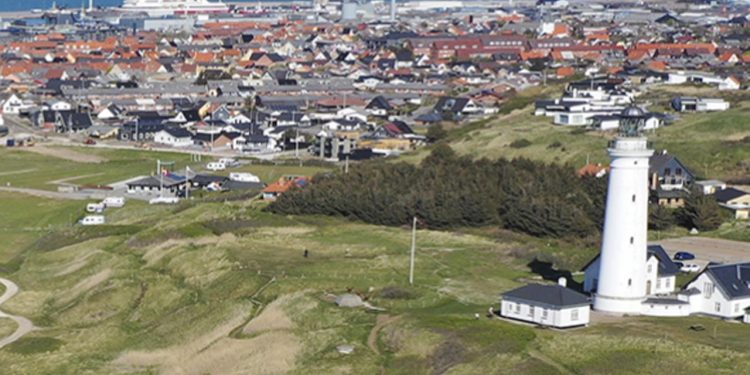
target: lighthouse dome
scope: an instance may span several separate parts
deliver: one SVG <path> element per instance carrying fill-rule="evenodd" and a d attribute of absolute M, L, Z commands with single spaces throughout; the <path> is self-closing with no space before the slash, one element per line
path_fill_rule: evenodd
<path fill-rule="evenodd" d="M 624 117 L 641 117 L 645 115 L 645 112 L 640 108 L 634 105 L 633 105 L 626 107 L 620 114 Z"/>

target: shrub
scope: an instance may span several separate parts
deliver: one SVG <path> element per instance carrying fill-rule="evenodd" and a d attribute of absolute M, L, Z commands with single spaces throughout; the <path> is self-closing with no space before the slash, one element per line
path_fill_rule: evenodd
<path fill-rule="evenodd" d="M 529 146 L 532 144 L 529 140 L 522 138 L 523 139 L 514 140 L 514 141 L 510 143 L 510 147 L 513 148 L 524 148 Z"/>
<path fill-rule="evenodd" d="M 563 146 L 561 142 L 559 141 L 555 141 L 551 143 L 546 147 L 549 149 L 560 148 Z"/>

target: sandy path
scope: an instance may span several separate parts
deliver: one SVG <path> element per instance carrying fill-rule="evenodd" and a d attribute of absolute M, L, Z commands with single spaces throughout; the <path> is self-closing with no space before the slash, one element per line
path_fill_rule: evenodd
<path fill-rule="evenodd" d="M 70 181 L 91 177 L 99 176 L 104 174 L 104 172 L 100 172 L 98 173 L 94 173 L 76 176 L 55 180 L 49 181 L 48 184 L 62 185 L 69 184 Z"/>
<path fill-rule="evenodd" d="M 370 332 L 367 341 L 368 346 L 377 356 L 381 355 L 377 346 L 377 339 L 381 330 L 386 326 L 398 320 L 401 316 L 391 316 L 386 314 L 382 314 L 377 316 L 376 323 Z"/>
<path fill-rule="evenodd" d="M 10 344 L 16 341 L 34 329 L 33 323 L 26 318 L 18 316 L 10 315 L 0 310 L 0 318 L 9 318 L 15 321 L 18 327 L 14 333 L 0 340 L 0 348 Z M 18 293 L 19 289 L 15 283 L 7 279 L 0 278 L 0 282 L 6 287 L 5 293 L 0 298 L 0 305 L 1 305 Z"/>
<path fill-rule="evenodd" d="M 26 169 L 11 171 L 0 172 L 0 176 L 5 176 L 19 174 L 28 173 L 32 172 L 37 171 L 37 168 L 29 168 L 31 169 Z"/>
<path fill-rule="evenodd" d="M 99 163 L 107 161 L 107 159 L 96 155 L 78 152 L 69 148 L 60 147 L 52 148 L 41 146 L 36 146 L 30 147 L 17 148 L 20 150 L 31 152 L 47 156 L 55 157 L 61 159 L 82 163 Z"/>
<path fill-rule="evenodd" d="M 564 367 L 564 366 L 548 357 L 540 352 L 533 350 L 528 351 L 529 356 L 538 360 L 546 364 L 555 368 L 560 374 L 571 375 L 574 373 Z"/>
<path fill-rule="evenodd" d="M 0 187 L 0 191 L 4 191 L 9 192 L 25 194 L 44 198 L 55 199 L 86 200 L 90 198 L 85 194 L 73 193 L 66 193 L 36 189 L 26 188 L 4 187 Z"/>

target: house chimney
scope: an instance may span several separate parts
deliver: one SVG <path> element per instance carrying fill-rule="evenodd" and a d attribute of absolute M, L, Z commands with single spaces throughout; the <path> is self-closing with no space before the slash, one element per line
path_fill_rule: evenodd
<path fill-rule="evenodd" d="M 563 276 L 558 279 L 558 285 L 562 286 L 563 287 L 567 287 L 567 279 Z"/>

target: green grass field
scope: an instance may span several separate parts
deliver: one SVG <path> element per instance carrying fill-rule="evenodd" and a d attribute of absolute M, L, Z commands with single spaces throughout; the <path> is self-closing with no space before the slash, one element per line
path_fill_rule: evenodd
<path fill-rule="evenodd" d="M 157 160 L 175 163 L 170 168 L 178 173 L 187 166 L 196 171 L 204 170 L 205 164 L 215 159 L 204 156 L 201 162 L 192 162 L 189 154 L 158 152 L 142 150 L 119 150 L 83 147 L 51 147 L 52 153 L 58 151 L 96 158 L 97 162 L 81 162 L 65 159 L 51 155 L 35 153 L 33 149 L 14 149 L 0 148 L 0 163 L 4 167 L 0 171 L 0 186 L 7 186 L 31 188 L 46 190 L 56 190 L 59 183 L 68 183 L 80 185 L 105 185 L 141 175 L 148 175 L 154 173 L 157 167 Z M 329 170 L 329 167 L 299 165 L 293 162 L 275 164 L 254 162 L 250 160 L 248 164 L 217 173 L 226 175 L 234 171 L 255 173 L 265 183 L 275 182 L 284 175 L 310 175 Z"/>
<path fill-rule="evenodd" d="M 263 213 L 255 202 L 199 203 L 175 207 L 152 207 L 131 201 L 123 209 L 107 211 L 109 225 L 96 228 L 63 228 L 27 240 L 23 260 L 15 271 L 1 274 L 17 282 L 23 291 L 2 306 L 8 312 L 29 317 L 41 329 L 0 351 L 0 363 L 13 363 L 8 374 L 130 374 L 317 373 L 474 374 L 479 372 L 548 374 L 562 371 L 590 374 L 650 373 L 661 360 L 680 365 L 685 374 L 702 374 L 717 367 L 749 371 L 746 336 L 750 327 L 705 318 L 665 319 L 632 318 L 621 322 L 599 323 L 585 329 L 562 332 L 537 329 L 497 320 L 473 318 L 498 303 L 498 294 L 535 277 L 526 264 L 536 256 L 575 270 L 596 251 L 588 245 L 542 240 L 500 231 L 418 232 L 415 286 L 408 286 L 409 229 L 372 226 L 329 217 L 286 217 Z M 358 291 L 393 319 L 374 332 L 374 350 L 368 345 L 379 314 L 357 309 L 337 308 L 327 295 Z M 78 212 L 77 205 L 46 210 L 37 207 L 35 212 L 66 224 L 66 212 Z M 335 352 L 337 344 L 352 344 L 356 351 L 348 356 Z M 705 332 L 689 332 L 688 327 L 696 322 L 708 327 Z M 19 249 L 3 248 L 3 257 L 14 257 Z M 29 201 L 28 197 L 8 195 L 6 200 Z M 42 199 L 41 207 L 56 204 Z"/>

